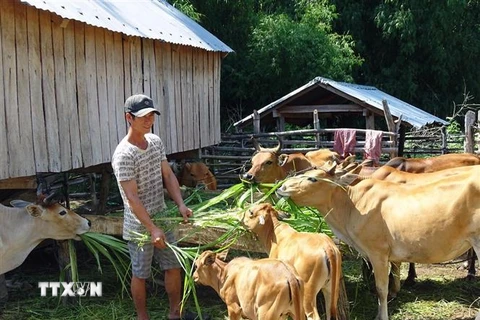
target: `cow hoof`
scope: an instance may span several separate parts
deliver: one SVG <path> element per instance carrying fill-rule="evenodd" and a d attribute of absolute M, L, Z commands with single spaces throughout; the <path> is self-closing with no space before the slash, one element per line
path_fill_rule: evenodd
<path fill-rule="evenodd" d="M 415 285 L 416 283 L 415 278 L 407 278 L 404 283 L 404 286 L 408 286 L 406 287 L 410 286 L 410 287 Z"/>
<path fill-rule="evenodd" d="M 474 281 L 476 280 L 476 276 L 474 274 L 468 273 L 465 279 L 465 280 L 470 281 Z"/>

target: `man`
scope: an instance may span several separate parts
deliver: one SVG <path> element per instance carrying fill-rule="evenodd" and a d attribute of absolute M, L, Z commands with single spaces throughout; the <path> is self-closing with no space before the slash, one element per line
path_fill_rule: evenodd
<path fill-rule="evenodd" d="M 184 204 L 180 191 L 178 182 L 166 159 L 164 145 L 159 137 L 150 132 L 155 119 L 155 114 L 160 115 L 159 111 L 155 109 L 152 99 L 145 95 L 137 94 L 128 98 L 125 103 L 125 117 L 130 126 L 127 134 L 119 144 L 113 154 L 112 165 L 124 204 L 124 215 L 123 238 L 127 240 L 132 264 L 132 270 L 131 291 L 137 315 L 138 320 L 149 320 L 146 303 L 146 279 L 150 277 L 152 259 L 155 254 L 161 269 L 165 271 L 165 287 L 169 301 L 169 312 L 168 319 L 190 319 L 194 314 L 180 316 L 181 290 L 181 267 L 173 252 L 167 247 L 166 242 L 172 243 L 175 239 L 171 233 L 165 232 L 154 224 L 151 217 L 165 208 L 163 185 L 177 205 L 179 211 L 186 223 L 193 212 Z M 151 236 L 151 243 L 147 244 L 140 248 L 134 240 L 132 231 L 140 233 L 148 232 Z"/>

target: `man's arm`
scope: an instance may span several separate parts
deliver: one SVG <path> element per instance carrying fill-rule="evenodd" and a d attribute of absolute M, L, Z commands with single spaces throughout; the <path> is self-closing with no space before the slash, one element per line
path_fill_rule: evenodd
<path fill-rule="evenodd" d="M 163 160 L 161 163 L 162 176 L 164 184 L 169 194 L 172 199 L 177 205 L 181 214 L 184 219 L 184 222 L 188 222 L 188 218 L 192 216 L 193 214 L 192 210 L 185 205 L 183 200 L 177 178 L 174 174 L 167 161 Z"/>
<path fill-rule="evenodd" d="M 120 183 L 123 189 L 127 199 L 128 204 L 132 211 L 140 221 L 144 225 L 151 235 L 151 240 L 153 244 L 157 247 L 162 249 L 166 247 L 165 242 L 165 235 L 163 231 L 154 224 L 149 215 L 143 204 L 138 196 L 137 184 L 135 180 L 130 180 L 126 181 L 121 181 Z"/>

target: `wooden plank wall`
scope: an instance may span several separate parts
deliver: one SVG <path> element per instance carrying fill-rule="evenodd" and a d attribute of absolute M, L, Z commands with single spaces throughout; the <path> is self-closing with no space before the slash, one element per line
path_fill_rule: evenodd
<path fill-rule="evenodd" d="M 125 99 L 133 93 L 144 93 L 151 96 L 161 113 L 152 130 L 163 138 L 168 154 L 196 149 L 220 142 L 220 72 L 222 53 L 135 37 L 130 37 L 101 28 L 97 28 L 77 21 L 70 21 L 50 12 L 38 10 L 15 0 L 3 0 L 0 16 L 0 120 L 0 179 L 34 175 L 38 172 L 61 172 L 110 162 L 113 151 L 126 132 L 127 126 L 124 119 L 123 106 Z"/>

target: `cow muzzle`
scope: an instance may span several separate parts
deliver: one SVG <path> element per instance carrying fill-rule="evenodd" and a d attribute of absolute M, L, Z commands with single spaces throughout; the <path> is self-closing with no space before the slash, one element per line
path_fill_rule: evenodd
<path fill-rule="evenodd" d="M 241 177 L 241 179 L 251 182 L 254 180 L 254 176 L 251 174 L 247 172 L 248 173 L 243 174 Z"/>

